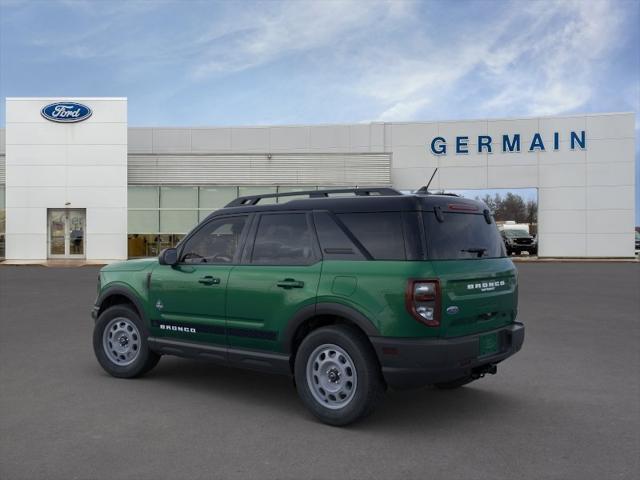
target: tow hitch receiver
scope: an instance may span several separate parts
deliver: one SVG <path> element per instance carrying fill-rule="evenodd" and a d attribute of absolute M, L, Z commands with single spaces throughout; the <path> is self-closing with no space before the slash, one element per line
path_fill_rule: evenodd
<path fill-rule="evenodd" d="M 471 375 L 473 379 L 477 379 L 482 378 L 486 375 L 489 374 L 493 375 L 497 373 L 497 366 L 494 364 L 487 364 L 473 369 Z"/>

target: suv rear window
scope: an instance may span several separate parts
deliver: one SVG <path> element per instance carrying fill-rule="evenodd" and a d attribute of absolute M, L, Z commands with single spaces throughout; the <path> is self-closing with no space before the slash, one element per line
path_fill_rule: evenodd
<path fill-rule="evenodd" d="M 397 212 L 389 212 L 387 213 L 352 213 L 338 214 L 337 217 L 349 230 L 371 255 L 376 260 L 405 260 L 406 256 L 401 214 Z"/>
<path fill-rule="evenodd" d="M 506 256 L 502 239 L 494 222 L 488 225 L 483 214 L 442 212 L 443 220 L 440 223 L 433 212 L 425 212 L 423 217 L 425 226 L 429 259 L 436 260 L 449 260 L 483 258 L 496 258 Z"/>

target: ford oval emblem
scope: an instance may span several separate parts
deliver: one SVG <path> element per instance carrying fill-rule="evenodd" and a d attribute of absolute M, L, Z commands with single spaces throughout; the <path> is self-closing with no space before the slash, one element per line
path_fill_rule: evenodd
<path fill-rule="evenodd" d="M 458 306 L 449 306 L 446 310 L 447 314 L 452 315 L 459 313 L 459 309 L 460 310 Z"/>
<path fill-rule="evenodd" d="M 48 120 L 56 122 L 65 123 L 79 122 L 87 119 L 92 115 L 92 111 L 88 106 L 74 102 L 56 102 L 43 107 L 41 111 L 41 115 Z"/>

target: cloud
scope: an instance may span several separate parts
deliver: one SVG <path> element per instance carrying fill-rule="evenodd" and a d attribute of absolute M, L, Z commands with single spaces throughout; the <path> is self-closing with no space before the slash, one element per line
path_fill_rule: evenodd
<path fill-rule="evenodd" d="M 187 91 L 240 73 L 254 85 L 264 77 L 249 78 L 257 68 L 272 68 L 286 84 L 294 71 L 309 81 L 304 92 L 308 97 L 332 96 L 357 103 L 365 119 L 382 121 L 481 116 L 546 115 L 574 111 L 588 105 L 598 90 L 598 80 L 608 68 L 608 56 L 626 34 L 622 29 L 628 5 L 610 1 L 514 2 L 507 4 L 476 2 L 331 1 L 325 2 L 194 2 L 182 3 L 153 1 L 101 2 L 64 0 L 54 4 L 63 9 L 64 14 L 80 20 L 63 35 L 51 35 L 43 28 L 33 28 L 28 37 L 29 46 L 39 48 L 44 55 L 31 57 L 31 61 L 50 61 L 61 56 L 70 61 L 109 65 L 115 76 L 124 83 L 166 74 L 173 92 Z M 22 15 L 44 16 L 37 7 L 20 7 Z M 348 107 L 337 103 L 337 109 Z"/>
<path fill-rule="evenodd" d="M 575 110 L 588 103 L 593 94 L 596 77 L 606 63 L 606 56 L 619 40 L 619 29 L 624 13 L 620 5 L 606 1 L 588 2 L 546 2 L 516 3 L 502 15 L 479 19 L 476 25 L 459 25 L 453 35 L 441 39 L 437 50 L 429 47 L 438 40 L 427 36 L 419 40 L 423 48 L 414 47 L 413 52 L 405 53 L 400 48 L 388 49 L 382 62 L 384 70 L 374 64 L 364 65 L 357 90 L 379 101 L 383 108 L 377 120 L 411 120 L 425 114 L 425 108 L 446 98 L 451 104 L 461 106 L 468 112 L 490 112 L 500 114 L 548 115 Z M 478 85 L 482 85 L 480 92 L 476 91 Z"/>
<path fill-rule="evenodd" d="M 548 4 L 534 4 L 526 13 L 527 17 L 538 19 L 521 32 L 514 32 L 510 40 L 511 45 L 505 49 L 498 44 L 495 49 L 498 58 L 507 50 L 509 54 L 499 62 L 488 65 L 492 74 L 488 80 L 502 86 L 501 91 L 490 98 L 483 104 L 486 109 L 512 110 L 526 105 L 527 114 L 538 115 L 548 115 L 575 110 L 590 101 L 596 83 L 594 77 L 606 60 L 606 55 L 618 42 L 617 32 L 622 19 L 622 11 L 610 2 L 599 1 L 586 4 L 582 2 L 564 2 L 551 9 Z"/>
<path fill-rule="evenodd" d="M 349 42 L 349 37 L 364 27 L 369 28 L 375 20 L 383 21 L 387 18 L 398 18 L 407 14 L 406 5 L 402 2 L 363 2 L 355 1 L 311 2 L 306 3 L 292 2 L 254 5 L 250 12 L 235 18 L 225 25 L 238 25 L 234 30 L 224 28 L 220 32 L 220 25 L 213 25 L 209 34 L 200 39 L 198 46 L 202 63 L 193 68 L 193 77 L 200 79 L 210 76 L 232 73 L 267 64 L 296 53 L 311 55 L 314 51 L 326 48 L 339 48 L 343 42 Z"/>

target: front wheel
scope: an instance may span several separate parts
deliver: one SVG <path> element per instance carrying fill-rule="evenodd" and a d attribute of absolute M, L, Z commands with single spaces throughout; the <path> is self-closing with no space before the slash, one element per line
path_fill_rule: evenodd
<path fill-rule="evenodd" d="M 158 363 L 160 356 L 149 349 L 145 326 L 136 311 L 127 305 L 116 305 L 108 308 L 100 314 L 94 328 L 93 339 L 94 352 L 98 361 L 105 371 L 115 377 L 126 378 L 138 377 L 148 372 Z"/>
<path fill-rule="evenodd" d="M 363 334 L 353 328 L 343 325 L 338 325 L 321 328 L 310 333 L 302 342 L 296 355 L 295 364 L 295 373 L 296 387 L 300 397 L 307 408 L 321 421 L 330 425 L 339 426 L 350 424 L 371 413 L 384 392 L 384 384 L 375 354 Z"/>

